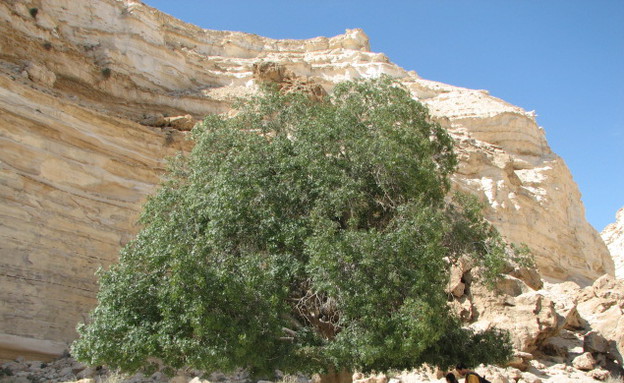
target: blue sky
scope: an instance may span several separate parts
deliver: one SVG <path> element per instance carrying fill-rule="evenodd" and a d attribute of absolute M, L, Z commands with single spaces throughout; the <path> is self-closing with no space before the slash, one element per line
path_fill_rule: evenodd
<path fill-rule="evenodd" d="M 487 89 L 492 95 L 528 110 L 535 110 L 553 151 L 564 159 L 581 191 L 588 221 L 599 231 L 615 220 L 615 212 L 624 205 L 624 0 L 488 0 L 416 0 L 412 1 L 322 0 L 311 1 L 295 0 L 272 1 L 144 0 L 147 4 L 180 19 L 207 29 L 241 31 L 273 38 L 301 39 L 342 34 L 345 29 L 362 28 L 370 38 L 372 51 L 385 53 L 391 61 L 408 70 L 414 70 L 423 78 L 474 89 Z"/>

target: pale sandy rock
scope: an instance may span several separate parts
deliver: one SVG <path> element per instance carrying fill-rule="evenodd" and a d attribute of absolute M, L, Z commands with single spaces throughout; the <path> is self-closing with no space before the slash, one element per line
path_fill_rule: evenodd
<path fill-rule="evenodd" d="M 457 316 L 457 317 L 466 322 L 470 321 L 474 318 L 474 314 L 472 302 L 470 298 L 465 295 L 453 300 L 448 304 L 450 308 Z"/>
<path fill-rule="evenodd" d="M 6 363 L 0 367 L 13 373 L 9 380 L 0 378 L 0 382 L 12 383 L 16 382 L 48 381 L 52 382 L 59 381 L 76 383 L 109 382 L 140 383 L 162 383 L 174 381 L 200 383 L 210 382 L 237 383 L 246 383 L 253 382 L 248 375 L 236 373 L 231 375 L 213 374 L 207 380 L 199 372 L 187 371 L 181 373 L 172 379 L 165 376 L 161 373 L 146 376 L 140 373 L 133 375 L 126 375 L 103 368 L 99 370 L 97 375 L 87 378 L 79 377 L 64 379 L 59 375 L 60 369 L 77 364 L 70 358 L 62 358 L 46 365 L 39 371 L 32 373 L 25 370 L 37 362 L 22 359 L 18 362 Z M 521 371 L 513 367 L 479 366 L 474 370 L 494 383 L 540 382 L 549 383 L 557 382 L 582 383 L 588 383 L 597 380 L 605 380 L 609 378 L 609 372 L 599 367 L 588 371 L 583 371 L 575 368 L 571 365 L 562 364 L 542 363 L 536 360 L 531 360 L 529 371 Z M 387 381 L 391 383 L 411 383 L 434 382 L 445 383 L 444 376 L 447 372 L 426 365 L 416 370 L 396 372 L 390 380 L 385 374 L 369 374 L 357 373 L 353 374 L 354 381 Z M 310 383 L 315 380 L 300 374 L 296 376 L 288 376 L 273 380 L 296 381 L 302 383 Z M 261 380 L 266 383 L 271 381 Z"/>
<path fill-rule="evenodd" d="M 194 118 L 190 115 L 166 117 L 162 114 L 158 113 L 159 114 L 148 114 L 143 117 L 139 122 L 143 125 L 147 126 L 163 128 L 169 128 L 174 129 L 180 131 L 189 131 L 200 121 Z"/>
<path fill-rule="evenodd" d="M 192 381 L 194 379 L 186 375 L 178 375 L 173 377 L 172 377 L 170 381 L 172 383 L 188 383 Z"/>
<path fill-rule="evenodd" d="M 175 147 L 165 147 L 162 133 L 73 105 L 0 76 L 0 108 L 3 112 L 0 193 L 4 202 L 0 205 L 0 213 L 4 218 L 0 226 L 0 235 L 6 250 L 11 249 L 0 261 L 0 297 L 11 308 L 3 313 L 1 344 L 6 347 L 9 343 L 23 354 L 35 352 L 60 354 L 75 336 L 75 327 L 94 303 L 96 285 L 94 274 L 98 267 L 106 267 L 114 260 L 119 249 L 137 229 L 134 225 L 140 203 L 158 182 L 158 174 L 164 168 L 163 157 L 175 153 Z M 36 338 L 45 341 L 31 344 Z"/>
<path fill-rule="evenodd" d="M 514 297 L 502 296 L 486 291 L 483 287 L 473 286 L 472 291 L 474 305 L 477 311 L 476 321 L 470 325 L 476 330 L 481 331 L 493 327 L 510 331 L 515 350 L 530 353 L 538 349 L 544 341 L 557 333 L 560 329 L 560 322 L 553 303 L 550 299 L 537 292 L 530 292 Z"/>
<path fill-rule="evenodd" d="M 444 377 L 448 371 L 443 371 L 439 369 L 425 365 L 419 368 L 409 371 L 403 371 L 395 376 L 393 380 L 398 379 L 402 383 L 410 383 L 433 382 L 442 382 L 446 383 Z"/>
<path fill-rule="evenodd" d="M 517 278 L 521 280 L 530 288 L 534 290 L 539 290 L 544 286 L 544 282 L 541 278 L 541 276 L 537 270 L 532 268 L 518 266 L 508 273 L 510 275 Z"/>
<path fill-rule="evenodd" d="M 512 382 L 516 382 L 520 380 L 522 376 L 522 371 L 519 369 L 511 367 L 509 367 L 504 371 L 504 375 L 508 378 L 507 379 Z"/>
<path fill-rule="evenodd" d="M 55 73 L 47 69 L 44 65 L 32 62 L 31 62 L 26 65 L 25 70 L 29 79 L 42 85 L 48 87 L 53 87 L 56 81 L 56 77 Z"/>
<path fill-rule="evenodd" d="M 596 332 L 596 339 L 592 340 L 590 335 L 588 342 L 588 347 L 595 347 L 600 348 L 601 341 L 597 341 L 598 335 L 608 341 L 609 345 L 608 355 L 617 360 L 622 365 L 624 352 L 624 281 L 608 276 L 603 276 L 596 281 L 594 285 L 584 288 L 579 294 L 578 311 L 582 318 L 587 321 L 592 330 Z"/>
<path fill-rule="evenodd" d="M 551 281 L 574 280 L 583 285 L 596 278 L 598 274 L 613 273 L 612 265 L 599 237 L 585 220 L 582 206 L 576 202 L 581 198 L 563 161 L 551 152 L 545 150 L 540 154 L 514 153 L 515 147 L 499 147 L 505 143 L 488 143 L 475 139 L 471 129 L 477 121 L 461 119 L 461 123 L 440 121 L 455 135 L 461 162 L 455 178 L 460 189 L 480 192 L 487 206 L 486 215 L 507 238 L 514 242 L 528 244 L 536 258 L 537 264 L 542 275 Z M 537 129 L 537 125 L 529 123 L 530 117 L 512 113 L 515 119 L 526 119 L 525 129 Z M 594 258 L 579 254 L 575 246 L 580 246 L 600 255 Z M 498 121 L 499 127 L 507 126 L 507 121 Z M 542 147 L 536 143 L 532 150 Z M 561 227 L 566 227 L 566 231 L 561 231 Z"/>
<path fill-rule="evenodd" d="M 600 381 L 604 381 L 608 380 L 611 376 L 610 372 L 606 370 L 602 369 L 595 369 L 588 372 L 587 371 L 587 376 L 596 380 Z"/>
<path fill-rule="evenodd" d="M 578 369 L 584 371 L 589 371 L 594 369 L 596 365 L 596 361 L 590 352 L 586 352 L 581 355 L 577 356 L 573 361 L 573 366 Z"/>
<path fill-rule="evenodd" d="M 170 126 L 175 129 L 183 131 L 190 131 L 195 125 L 198 121 L 194 119 L 191 115 L 183 115 L 185 116 L 166 117 L 164 118 L 166 122 L 166 126 Z"/>
<path fill-rule="evenodd" d="M 546 334 L 546 338 L 538 344 L 539 353 L 547 355 L 550 360 L 557 360 L 563 363 L 576 363 L 577 369 L 592 370 L 597 364 L 612 370 L 617 365 L 621 366 L 622 360 L 624 321 L 622 317 L 622 309 L 624 305 L 624 284 L 612 277 L 606 275 L 596 280 L 593 285 L 582 289 L 572 282 L 557 284 L 546 283 L 543 289 L 535 292 L 551 299 L 554 304 L 554 310 L 558 318 L 557 331 Z M 586 363 L 581 368 L 579 363 L 586 362 L 588 358 L 587 353 L 591 353 L 593 361 L 590 365 Z M 491 304 L 493 312 L 501 313 L 501 309 Z M 517 332 L 512 331 L 514 338 L 518 337 Z"/>
<path fill-rule="evenodd" d="M 208 113 L 229 113 L 234 98 L 256 93 L 260 79 L 254 77 L 254 64 L 275 62 L 285 84 L 296 89 L 316 89 L 320 97 L 339 81 L 388 75 L 398 78 L 416 98 L 428 105 L 434 118 L 452 132 L 461 163 L 453 179 L 455 187 L 478 195 L 487 205 L 486 216 L 508 240 L 527 244 L 533 252 L 541 275 L 550 282 L 570 279 L 585 287 L 601 275 L 615 272 L 605 243 L 585 219 L 579 191 L 562 159 L 552 152 L 533 114 L 489 95 L 486 91 L 466 89 L 424 79 L 393 64 L 384 54 L 371 52 L 367 36 L 359 29 L 348 30 L 341 36 L 303 40 L 276 40 L 238 32 L 205 30 L 180 21 L 134 0 L 46 0 L 34 18 L 30 13 L 33 2 L 18 0 L 0 2 L 0 143 L 0 241 L 3 245 L 0 261 L 0 299 L 7 304 L 0 308 L 0 358 L 21 355 L 52 357 L 61 353 L 76 336 L 75 327 L 95 304 L 95 270 L 115 262 L 120 248 L 137 232 L 136 217 L 146 196 L 155 190 L 167 156 L 190 147 L 183 131 Z M 545 326 L 526 319 L 522 345 L 530 348 L 550 331 L 552 300 L 537 298 L 531 303 L 518 301 L 519 311 L 535 310 Z M 513 275 L 534 290 L 542 282 L 536 275 Z M 525 286 L 514 280 L 510 287 L 519 298 L 528 294 Z M 467 299 L 461 307 L 469 319 L 473 314 Z M 500 319 L 515 318 L 509 310 Z M 460 284 L 456 284 L 455 294 L 462 294 Z M 36 63 L 27 71 L 24 62 Z"/>
<path fill-rule="evenodd" d="M 621 208 L 616 214 L 616 221 L 613 223 L 605 227 L 601 233 L 601 236 L 609 249 L 615 265 L 615 276 L 620 279 L 624 279 L 624 208 Z"/>
<path fill-rule="evenodd" d="M 353 383 L 388 383 L 388 378 L 385 374 L 381 373 L 373 375 L 365 375 L 359 374 L 361 375 L 357 376 L 358 380 L 354 375 Z"/>
<path fill-rule="evenodd" d="M 451 293 L 456 297 L 460 297 L 463 295 L 464 295 L 466 285 L 462 282 L 460 281 L 458 282 L 457 282 L 450 292 Z"/>
<path fill-rule="evenodd" d="M 498 291 L 506 295 L 513 297 L 532 291 L 532 289 L 521 280 L 512 276 L 508 275 L 504 275 L 498 283 L 497 281 L 496 287 Z"/>
<path fill-rule="evenodd" d="M 446 288 L 446 292 L 453 295 L 458 298 L 464 295 L 466 287 L 465 278 L 469 277 L 466 275 L 471 269 L 471 265 L 469 260 L 465 257 L 460 257 L 456 264 L 451 265 L 450 275 L 449 282 Z"/>
<path fill-rule="evenodd" d="M 543 382 L 542 379 L 532 373 L 524 372 L 522 375 L 521 379 L 517 382 L 536 383 L 541 383 Z"/>
<path fill-rule="evenodd" d="M 532 354 L 519 351 L 515 351 L 511 361 L 507 364 L 511 367 L 517 369 L 521 371 L 525 371 L 531 366 L 531 362 L 534 358 Z"/>
<path fill-rule="evenodd" d="M 584 353 L 584 340 L 581 334 L 563 329 L 554 336 L 549 338 L 542 343 L 540 350 L 548 355 L 561 357 L 566 361 L 570 356 L 574 357 Z"/>
<path fill-rule="evenodd" d="M 560 327 L 570 329 L 582 329 L 586 325 L 578 313 L 577 306 L 578 296 L 582 289 L 575 282 L 565 282 L 563 283 L 557 283 L 553 284 L 549 283 L 544 283 L 544 288 L 539 291 L 541 293 L 548 297 L 554 302 L 556 311 L 560 318 Z"/>
<path fill-rule="evenodd" d="M 478 374 L 482 377 L 484 377 L 493 383 L 515 383 L 515 380 L 509 378 L 506 370 L 502 370 L 498 368 L 493 368 L 484 366 L 480 366 L 474 370 Z"/>

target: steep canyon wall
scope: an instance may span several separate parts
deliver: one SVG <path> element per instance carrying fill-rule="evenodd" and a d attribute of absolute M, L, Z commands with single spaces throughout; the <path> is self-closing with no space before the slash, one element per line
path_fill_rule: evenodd
<path fill-rule="evenodd" d="M 572 280 L 584 286 L 605 273 L 614 275 L 613 261 L 597 232 L 585 220 L 579 192 L 563 160 L 550 150 L 543 131 L 536 123 L 534 115 L 489 95 L 486 91 L 465 89 L 423 79 L 393 64 L 384 54 L 370 52 L 367 36 L 360 30 L 349 30 L 341 36 L 303 40 L 275 40 L 244 33 L 205 30 L 182 22 L 138 2 L 127 0 L 11 0 L 0 2 L 0 323 L 0 359 L 19 354 L 54 355 L 63 351 L 75 336 L 75 325 L 84 319 L 95 302 L 96 284 L 95 271 L 115 261 L 120 248 L 139 230 L 135 224 L 142 202 L 156 187 L 167 156 L 190 147 L 184 138 L 190 124 L 208 113 L 226 113 L 235 97 L 249 95 L 258 89 L 253 64 L 276 62 L 303 82 L 322 86 L 328 93 L 338 81 L 387 74 L 400 79 L 416 98 L 428 105 L 433 116 L 451 131 L 462 163 L 454 177 L 455 186 L 479 195 L 488 205 L 486 215 L 510 241 L 526 243 L 534 251 L 541 276 L 552 281 Z"/>
<path fill-rule="evenodd" d="M 615 264 L 615 274 L 618 279 L 624 279 L 624 206 L 616 214 L 616 221 L 606 226 L 601 233 L 601 235 L 610 252 Z"/>

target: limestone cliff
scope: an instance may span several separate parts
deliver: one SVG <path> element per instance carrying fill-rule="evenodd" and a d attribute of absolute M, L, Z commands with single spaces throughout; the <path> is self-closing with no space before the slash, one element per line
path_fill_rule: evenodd
<path fill-rule="evenodd" d="M 275 62 L 305 83 L 319 86 L 328 93 L 338 81 L 387 74 L 400 79 L 420 101 L 428 105 L 434 117 L 449 129 L 456 141 L 462 164 L 454 178 L 456 186 L 480 195 L 488 204 L 487 216 L 509 240 L 528 244 L 535 254 L 541 275 L 552 281 L 573 280 L 584 286 L 605 273 L 613 275 L 613 263 L 598 233 L 586 222 L 578 188 L 564 162 L 549 147 L 532 114 L 478 90 L 465 89 L 423 79 L 391 63 L 385 55 L 369 51 L 368 39 L 361 30 L 349 30 L 342 36 L 304 40 L 275 40 L 242 33 L 205 30 L 179 21 L 135 0 L 11 0 L 0 2 L 0 270 L 0 358 L 25 353 L 54 355 L 61 352 L 75 336 L 75 326 L 93 306 L 96 289 L 95 269 L 114 263 L 120 248 L 138 229 L 134 224 L 142 202 L 156 187 L 166 157 L 190 145 L 183 139 L 192 122 L 207 114 L 227 112 L 234 98 L 257 91 L 254 64 Z"/>
<path fill-rule="evenodd" d="M 616 221 L 613 223 L 605 227 L 601 233 L 601 236 L 608 247 L 615 264 L 615 274 L 617 278 L 624 279 L 624 206 L 616 214 Z"/>

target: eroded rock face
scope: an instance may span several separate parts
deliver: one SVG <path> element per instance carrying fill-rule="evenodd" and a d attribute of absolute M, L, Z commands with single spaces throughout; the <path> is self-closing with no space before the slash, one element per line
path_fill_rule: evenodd
<path fill-rule="evenodd" d="M 189 148 L 184 132 L 206 114 L 228 112 L 235 97 L 253 94 L 264 77 L 279 76 L 288 86 L 315 89 L 320 98 L 340 81 L 386 74 L 400 79 L 416 98 L 428 105 L 434 118 L 449 129 L 456 141 L 461 163 L 454 180 L 456 187 L 477 194 L 488 204 L 486 215 L 510 241 L 527 243 L 535 255 L 541 275 L 552 281 L 573 280 L 584 287 L 603 274 L 613 274 L 613 263 L 602 240 L 585 220 L 580 195 L 564 162 L 551 151 L 532 114 L 482 92 L 428 81 L 391 63 L 385 55 L 369 51 L 368 37 L 360 30 L 349 30 L 342 36 L 304 40 L 275 40 L 237 32 L 208 31 L 182 22 L 132 0 L 73 1 L 67 0 L 14 0 L 0 2 L 0 216 L 0 301 L 0 358 L 29 353 L 47 355 L 59 354 L 75 336 L 74 328 L 94 305 L 97 286 L 93 272 L 117 260 L 118 251 L 139 229 L 134 223 L 143 201 L 156 187 L 166 156 Z M 530 292 L 512 278 L 507 287 L 521 296 Z M 462 306 L 468 319 L 476 313 L 464 296 Z M 462 295 L 459 283 L 453 294 Z M 538 303 L 527 298 L 527 307 Z M 550 304 L 542 306 L 547 317 Z"/>
<path fill-rule="evenodd" d="M 624 365 L 624 282 L 608 276 L 602 276 L 594 284 L 583 289 L 579 295 L 577 308 L 579 313 L 587 322 L 594 332 L 585 335 L 585 345 L 589 351 L 603 352 L 620 362 L 620 366 Z"/>
<path fill-rule="evenodd" d="M 601 236 L 608 247 L 615 264 L 615 274 L 617 278 L 624 279 L 624 206 L 616 213 L 616 222 L 610 224 L 601 232 Z"/>
<path fill-rule="evenodd" d="M 510 331 L 516 355 L 508 365 L 523 372 L 530 372 L 547 377 L 552 373 L 544 371 L 559 366 L 569 373 L 567 381 L 575 381 L 571 376 L 580 374 L 603 380 L 607 375 L 618 376 L 623 375 L 624 335 L 624 282 L 606 275 L 596 280 L 593 285 L 584 288 L 571 281 L 560 283 L 546 283 L 537 291 L 519 279 L 514 279 L 512 284 L 506 277 L 493 292 L 479 283 L 479 269 L 464 269 L 462 277 L 468 284 L 463 295 L 452 294 L 450 305 L 469 326 L 478 331 L 494 327 Z"/>
<path fill-rule="evenodd" d="M 521 352 L 531 353 L 537 350 L 545 340 L 556 334 L 562 326 L 556 311 L 554 302 L 541 292 L 532 291 L 515 296 L 488 291 L 483 287 L 477 288 L 475 285 L 472 289 L 472 300 L 477 312 L 476 319 L 471 325 L 475 330 L 480 331 L 494 327 L 507 330 L 511 333 L 515 349 Z"/>
<path fill-rule="evenodd" d="M 479 330 L 495 327 L 509 330 L 518 354 L 530 356 L 545 363 L 558 363 L 581 370 L 588 371 L 598 368 L 611 371 L 615 375 L 623 374 L 624 338 L 624 282 L 606 275 L 595 281 L 593 285 L 582 288 L 573 282 L 546 284 L 540 290 L 533 290 L 527 285 L 522 289 L 529 291 L 519 295 L 513 296 L 504 291 L 489 291 L 478 285 L 471 286 L 469 295 L 458 298 L 463 302 L 468 300 L 475 311 L 474 318 L 468 321 L 473 328 Z M 516 368 L 525 369 L 529 367 L 530 358 L 525 357 L 512 363 Z"/>

